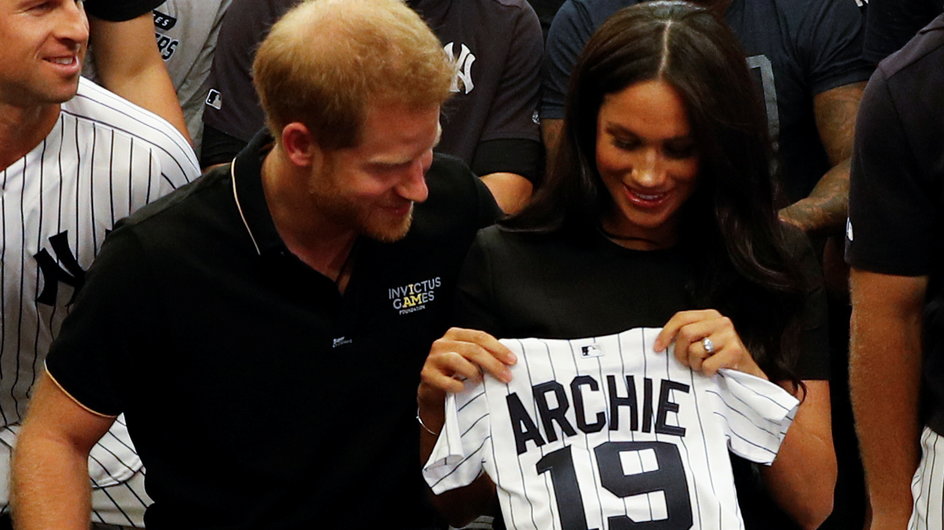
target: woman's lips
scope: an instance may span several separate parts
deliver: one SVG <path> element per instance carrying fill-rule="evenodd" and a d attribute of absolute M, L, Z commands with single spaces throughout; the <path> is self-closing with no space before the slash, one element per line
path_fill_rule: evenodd
<path fill-rule="evenodd" d="M 650 209 L 658 208 L 663 205 L 670 195 L 670 192 L 654 193 L 643 193 L 624 186 L 628 200 L 634 205 L 641 208 Z"/>

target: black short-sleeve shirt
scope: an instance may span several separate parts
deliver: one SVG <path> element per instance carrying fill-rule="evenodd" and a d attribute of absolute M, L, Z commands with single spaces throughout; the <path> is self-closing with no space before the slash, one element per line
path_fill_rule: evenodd
<path fill-rule="evenodd" d="M 107 240 L 46 363 L 50 375 L 78 402 L 105 415 L 125 412 L 131 436 L 148 471 L 145 485 L 155 502 L 146 515 L 147 528 L 306 528 L 377 527 L 388 522 L 421 529 L 434 518 L 425 503 L 425 487 L 419 475 L 415 399 L 420 370 L 431 343 L 445 331 L 458 269 L 476 229 L 493 221 L 498 209 L 482 184 L 457 160 L 437 156 L 427 176 L 430 198 L 416 208 L 414 222 L 406 239 L 390 244 L 363 238 L 355 242 L 351 280 L 342 296 L 334 282 L 309 268 L 288 251 L 277 234 L 264 199 L 259 172 L 267 138 L 260 137 L 238 156 L 233 169 L 222 167 L 125 220 Z"/>
<path fill-rule="evenodd" d="M 939 433 L 944 433 L 944 311 L 944 290 L 942 270 L 944 266 L 944 109 L 940 95 L 944 85 L 944 19 L 943 15 L 936 18 L 903 48 L 880 63 L 867 87 L 860 107 L 852 165 L 846 259 L 853 267 L 878 273 L 901 276 L 929 276 L 928 299 L 924 324 L 926 338 L 924 366 L 925 386 L 931 399 L 927 404 L 928 424 Z"/>

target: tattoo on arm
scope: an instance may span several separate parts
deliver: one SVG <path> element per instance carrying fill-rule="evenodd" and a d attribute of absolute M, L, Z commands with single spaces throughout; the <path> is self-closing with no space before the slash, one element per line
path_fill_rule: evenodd
<path fill-rule="evenodd" d="M 849 174 L 849 158 L 852 152 L 856 116 L 865 82 L 842 86 L 828 90 L 814 97 L 814 109 L 817 127 L 824 148 L 833 166 L 820 180 L 807 198 L 801 200 L 780 211 L 781 219 L 796 225 L 811 234 L 841 233 L 848 210 Z"/>

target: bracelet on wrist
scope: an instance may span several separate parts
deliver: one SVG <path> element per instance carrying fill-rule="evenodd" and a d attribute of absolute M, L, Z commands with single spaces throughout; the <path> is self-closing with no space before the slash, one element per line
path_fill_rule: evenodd
<path fill-rule="evenodd" d="M 432 430 L 424 423 L 420 415 L 420 411 L 419 407 L 417 408 L 416 419 L 417 421 L 422 428 L 424 430 L 430 434 L 438 437 L 439 433 Z"/>

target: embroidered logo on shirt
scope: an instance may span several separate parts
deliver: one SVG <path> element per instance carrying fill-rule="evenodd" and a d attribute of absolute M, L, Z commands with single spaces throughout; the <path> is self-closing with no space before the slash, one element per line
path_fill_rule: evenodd
<path fill-rule="evenodd" d="M 74 288 L 73 297 L 84 283 L 85 277 L 85 271 L 79 264 L 69 244 L 68 230 L 47 238 L 58 260 L 53 258 L 48 251 L 44 248 L 33 256 L 39 266 L 43 281 L 43 290 L 36 299 L 38 303 L 53 306 L 58 298 L 58 289 L 60 282 Z"/>
<path fill-rule="evenodd" d="M 437 277 L 388 289 L 388 298 L 391 302 L 393 309 L 399 312 L 398 314 L 403 315 L 426 309 L 427 305 L 435 300 L 435 295 L 436 291 L 442 284 L 441 277 Z"/>

